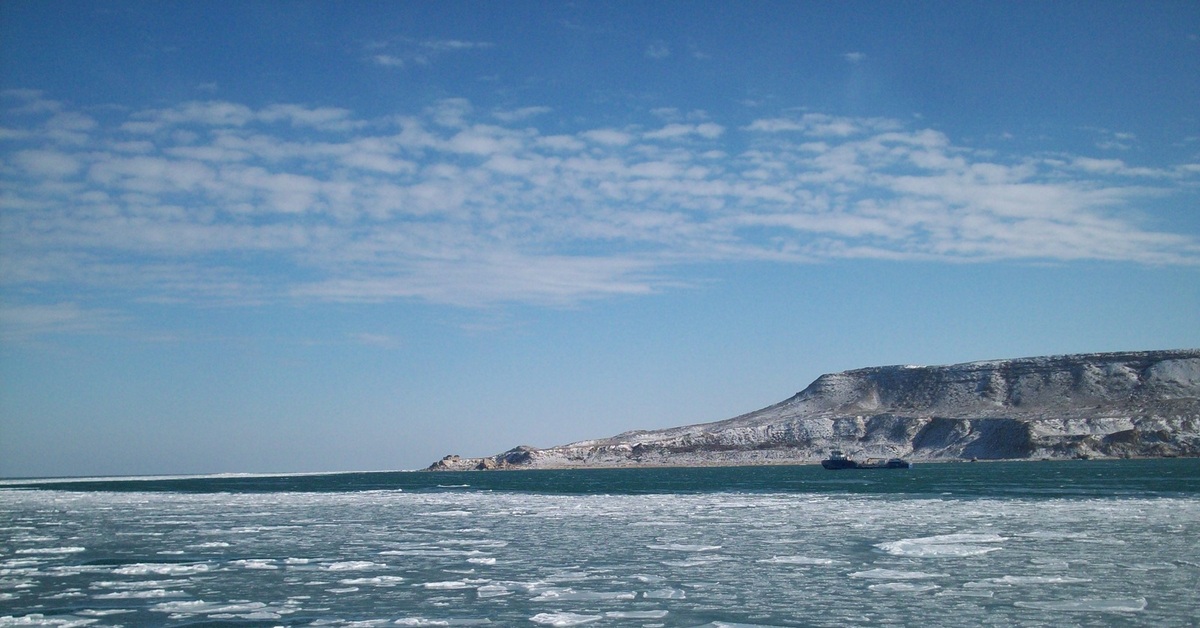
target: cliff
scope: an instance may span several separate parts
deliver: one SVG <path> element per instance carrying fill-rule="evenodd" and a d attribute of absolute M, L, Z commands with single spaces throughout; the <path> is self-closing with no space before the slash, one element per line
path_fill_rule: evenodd
<path fill-rule="evenodd" d="M 903 457 L 913 460 L 1200 456 L 1200 349 L 1072 355 L 988 361 L 945 366 L 884 366 L 824 375 L 791 398 L 766 408 L 723 421 L 650 431 L 631 431 L 610 438 L 584 441 L 543 449 L 524 446 L 485 458 L 446 457 L 430 466 L 429 470 L 796 463 L 817 461 L 836 448 L 855 456 Z"/>

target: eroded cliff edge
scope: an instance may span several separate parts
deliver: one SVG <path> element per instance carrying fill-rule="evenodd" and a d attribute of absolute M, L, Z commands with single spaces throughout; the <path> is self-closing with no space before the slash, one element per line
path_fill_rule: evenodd
<path fill-rule="evenodd" d="M 835 448 L 857 456 L 905 457 L 912 460 L 1200 456 L 1200 353 L 1199 349 L 1071 355 L 987 361 L 945 366 L 890 366 L 866 368 L 821 376 L 801 392 L 780 403 L 727 420 L 652 431 L 631 431 L 609 438 L 583 441 L 544 449 L 523 446 L 483 458 L 446 457 L 430 466 L 430 470 L 797 463 L 817 461 Z"/>

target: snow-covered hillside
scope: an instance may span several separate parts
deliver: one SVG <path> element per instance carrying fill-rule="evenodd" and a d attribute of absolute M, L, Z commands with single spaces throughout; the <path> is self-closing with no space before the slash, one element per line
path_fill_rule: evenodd
<path fill-rule="evenodd" d="M 584 441 L 543 449 L 522 446 L 487 458 L 446 457 L 430 466 L 430 470 L 790 463 L 817 461 L 836 448 L 857 456 L 905 457 L 913 460 L 1157 456 L 1200 456 L 1200 349 L 1072 355 L 987 361 L 945 366 L 896 366 L 874 367 L 821 376 L 801 392 L 783 402 L 724 421 L 651 431 L 632 431 L 609 438 Z"/>

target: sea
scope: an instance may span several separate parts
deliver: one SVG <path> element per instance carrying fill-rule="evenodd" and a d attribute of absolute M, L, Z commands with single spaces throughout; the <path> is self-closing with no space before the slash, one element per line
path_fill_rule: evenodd
<path fill-rule="evenodd" d="M 1200 624 L 1200 459 L 1038 461 L 918 464 L 907 470 L 825 470 L 816 465 L 789 466 L 464 472 L 388 472 L 263 476 L 108 478 L 0 481 L 0 626 L 843 626 L 1195 626 Z"/>

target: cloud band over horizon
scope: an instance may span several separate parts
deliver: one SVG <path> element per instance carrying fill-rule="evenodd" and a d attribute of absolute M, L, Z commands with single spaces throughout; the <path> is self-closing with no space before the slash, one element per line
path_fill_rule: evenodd
<path fill-rule="evenodd" d="M 77 110 L 28 89 L 3 93 L 3 189 L 0 197 L 3 285 L 21 296 L 6 308 L 46 308 L 93 289 L 141 300 L 235 303 L 302 300 L 348 302 L 405 299 L 469 307 L 501 303 L 564 305 L 613 296 L 647 294 L 690 282 L 681 267 L 716 262 L 814 263 L 847 258 L 947 262 L 1096 260 L 1138 264 L 1195 266 L 1200 260 L 1200 242 L 1186 231 L 1148 222 L 1142 205 L 1197 189 L 1200 163 L 1148 168 L 1085 155 L 1001 155 L 954 141 L 941 132 L 896 120 L 810 113 L 757 117 L 745 124 L 663 113 L 655 125 L 600 126 L 564 131 L 548 106 L 482 112 L 466 99 L 444 99 L 425 110 L 363 120 L 347 109 L 286 104 L 256 108 L 229 101 L 198 101 L 142 111 Z"/>

